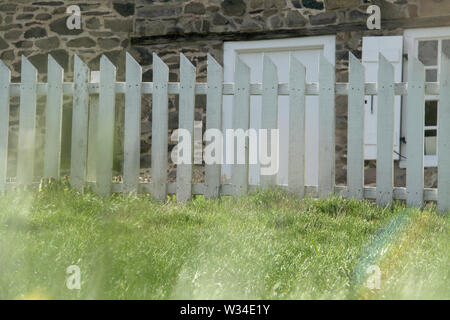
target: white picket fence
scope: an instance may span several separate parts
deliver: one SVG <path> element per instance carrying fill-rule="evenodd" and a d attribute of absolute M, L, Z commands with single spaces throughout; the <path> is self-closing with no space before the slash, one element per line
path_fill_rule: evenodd
<path fill-rule="evenodd" d="M 178 201 L 188 201 L 193 195 L 202 194 L 209 198 L 225 195 L 242 195 L 258 187 L 248 184 L 249 164 L 237 164 L 233 166 L 231 184 L 221 184 L 221 164 L 205 165 L 205 183 L 192 183 L 192 165 L 178 165 L 176 183 L 168 183 L 168 95 L 179 95 L 179 127 L 190 131 L 193 137 L 194 125 L 194 104 L 196 95 L 207 95 L 206 129 L 222 129 L 222 95 L 234 95 L 233 129 L 249 129 L 251 95 L 262 95 L 262 123 L 264 129 L 277 129 L 277 97 L 282 95 L 290 97 L 289 169 L 288 190 L 299 196 L 327 197 L 334 193 L 357 199 L 376 199 L 377 204 L 385 206 L 397 199 L 406 201 L 408 205 L 422 207 L 425 201 L 437 201 L 440 212 L 450 211 L 450 61 L 443 54 L 440 83 L 425 83 L 424 66 L 414 57 L 409 57 L 408 83 L 394 83 L 393 67 L 384 57 L 380 56 L 378 83 L 364 83 L 364 66 L 351 53 L 349 83 L 335 83 L 335 69 L 324 57 L 320 58 L 319 83 L 305 83 L 305 66 L 293 56 L 290 60 L 290 83 L 278 83 L 276 67 L 268 57 L 264 58 L 263 83 L 250 83 L 250 70 L 240 59 L 236 58 L 235 83 L 223 83 L 223 69 L 212 56 L 208 55 L 207 83 L 196 83 L 196 69 L 183 54 L 180 58 L 180 83 L 168 82 L 169 69 L 157 55 L 153 55 L 153 82 L 142 82 L 142 67 L 127 53 L 126 60 L 126 82 L 116 82 L 116 68 L 104 55 L 100 60 L 100 83 L 89 83 L 89 68 L 76 56 L 74 61 L 74 83 L 63 83 L 63 70 L 52 57 L 48 56 L 48 83 L 37 83 L 37 71 L 26 57 L 22 57 L 21 83 L 11 83 L 10 69 L 0 60 L 0 191 L 35 184 L 33 170 L 37 95 L 47 95 L 44 161 L 44 178 L 59 178 L 63 94 L 73 94 L 73 113 L 70 181 L 74 188 L 81 189 L 86 186 L 88 143 L 96 149 L 94 190 L 102 196 L 115 192 L 149 192 L 154 199 L 165 200 L 168 194 L 176 194 Z M 424 189 L 424 95 L 440 95 L 438 122 L 438 189 Z M 307 95 L 319 95 L 319 175 L 318 186 L 305 186 L 305 99 Z M 394 95 L 407 96 L 407 141 L 407 188 L 393 188 L 394 112 Z M 364 186 L 364 95 L 378 95 L 376 188 Z M 348 95 L 348 187 L 335 186 L 335 95 Z M 139 182 L 141 99 L 142 94 L 152 94 L 152 139 L 151 154 L 152 174 L 150 183 Z M 123 183 L 112 182 L 115 93 L 125 94 L 125 109 Z M 20 108 L 17 182 L 7 182 L 6 173 L 9 115 L 9 101 L 11 95 L 20 95 Z M 87 134 L 93 128 L 89 121 L 89 98 L 90 94 L 99 94 L 98 115 L 95 124 L 96 135 Z M 265 177 L 261 180 L 265 187 L 274 185 L 276 180 L 271 177 Z"/>

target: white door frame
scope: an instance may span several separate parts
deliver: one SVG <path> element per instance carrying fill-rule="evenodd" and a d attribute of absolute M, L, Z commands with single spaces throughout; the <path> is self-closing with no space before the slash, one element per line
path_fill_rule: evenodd
<path fill-rule="evenodd" d="M 318 49 L 322 50 L 325 57 L 332 65 L 335 65 L 336 46 L 336 39 L 335 35 L 326 35 L 324 36 L 311 36 L 291 38 L 281 39 L 257 40 L 249 41 L 228 41 L 224 42 L 224 82 L 234 82 L 234 69 L 236 56 L 241 53 L 249 53 L 256 52 L 261 53 L 277 51 L 286 51 L 310 49 Z M 231 166 L 227 165 L 222 165 L 222 177 L 225 183 L 227 182 L 231 176 Z M 229 111 L 224 108 L 222 120 L 224 120 L 223 127 L 224 133 L 227 128 L 231 128 L 231 123 L 226 123 L 226 113 Z M 227 97 L 223 97 L 225 102 Z"/>

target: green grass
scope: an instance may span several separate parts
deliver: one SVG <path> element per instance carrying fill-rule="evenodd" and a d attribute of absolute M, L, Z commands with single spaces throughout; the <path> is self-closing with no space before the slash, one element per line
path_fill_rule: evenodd
<path fill-rule="evenodd" d="M 51 184 L 39 192 L 28 193 L 16 191 L 0 197 L 0 299 L 44 298 L 55 299 L 342 299 L 427 298 L 450 299 L 449 216 L 438 216 L 433 207 L 427 211 L 407 210 L 398 204 L 391 210 L 378 208 L 370 202 L 351 201 L 336 196 L 327 200 L 297 199 L 279 190 L 261 192 L 239 199 L 227 197 L 212 202 L 198 196 L 188 204 L 177 204 L 172 198 L 165 204 L 152 201 L 148 195 L 100 198 L 89 192 L 81 195 L 64 185 Z M 364 285 L 367 277 L 366 270 L 369 265 L 378 265 L 382 273 L 381 290 L 369 290 Z M 66 285 L 66 267 L 76 264 L 81 268 L 81 290 L 67 290 Z"/>

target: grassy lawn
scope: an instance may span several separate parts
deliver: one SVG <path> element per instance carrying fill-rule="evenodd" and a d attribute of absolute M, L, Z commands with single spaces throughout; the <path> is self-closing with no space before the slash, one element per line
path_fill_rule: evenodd
<path fill-rule="evenodd" d="M 89 192 L 80 195 L 63 184 L 46 186 L 40 192 L 28 193 L 16 191 L 0 197 L 0 299 L 45 298 L 56 299 L 311 299 L 450 298 L 449 216 L 438 216 L 433 207 L 429 211 L 407 210 L 398 204 L 393 210 L 378 208 L 370 202 L 352 201 L 337 197 L 328 200 L 296 199 L 281 191 L 259 192 L 241 199 L 227 197 L 214 201 L 208 201 L 199 196 L 186 205 L 178 204 L 172 199 L 163 204 L 152 201 L 149 196 L 113 196 L 104 200 Z M 366 271 L 369 265 L 377 265 L 381 271 L 381 290 L 370 290 L 365 287 Z M 66 267 L 77 264 L 81 271 L 81 290 L 68 290 L 65 284 L 67 276 Z"/>

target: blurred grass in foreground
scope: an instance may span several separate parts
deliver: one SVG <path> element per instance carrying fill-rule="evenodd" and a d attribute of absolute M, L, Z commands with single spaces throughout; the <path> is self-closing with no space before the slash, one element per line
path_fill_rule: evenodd
<path fill-rule="evenodd" d="M 362 202 L 336 197 L 327 200 L 297 199 L 280 190 L 260 191 L 247 197 L 236 199 L 228 197 L 213 201 L 198 197 L 188 204 L 177 204 L 172 197 L 164 204 L 152 201 L 148 195 L 134 196 L 115 195 L 109 198 L 100 198 L 90 192 L 80 194 L 67 187 L 67 183 L 53 184 L 34 192 L 16 191 L 0 197 L 0 299 L 318 299 L 384 299 L 450 299 L 449 215 L 440 217 L 433 206 L 429 211 L 407 210 L 398 204 L 391 210 L 378 208 L 368 201 Z M 67 290 L 66 285 L 66 267 L 77 264 L 81 270 L 81 290 Z M 367 266 L 378 265 L 382 273 L 380 290 L 370 290 L 365 287 Z"/>

